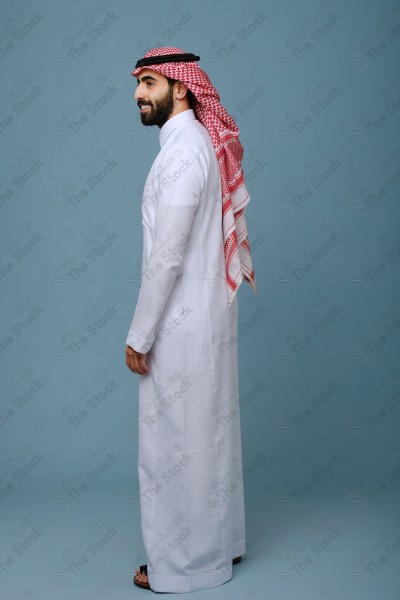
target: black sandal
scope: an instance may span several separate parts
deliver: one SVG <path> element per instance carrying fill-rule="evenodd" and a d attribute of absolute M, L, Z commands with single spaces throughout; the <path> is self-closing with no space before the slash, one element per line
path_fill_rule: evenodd
<path fill-rule="evenodd" d="M 136 579 L 137 575 L 135 575 L 133 579 L 133 583 L 137 586 L 141 588 L 147 589 L 151 589 L 149 583 L 144 583 L 140 582 Z M 140 568 L 140 574 L 144 574 L 147 575 L 147 565 L 141 565 Z M 240 562 L 241 562 L 241 556 L 237 556 L 239 557 L 235 557 L 232 561 L 232 564 L 236 564 Z"/>
<path fill-rule="evenodd" d="M 133 579 L 133 583 L 137 586 L 141 588 L 147 589 L 151 589 L 149 583 L 144 583 L 140 582 L 136 579 L 137 575 L 135 575 Z M 140 568 L 140 574 L 144 574 L 147 575 L 147 565 L 141 565 Z"/>

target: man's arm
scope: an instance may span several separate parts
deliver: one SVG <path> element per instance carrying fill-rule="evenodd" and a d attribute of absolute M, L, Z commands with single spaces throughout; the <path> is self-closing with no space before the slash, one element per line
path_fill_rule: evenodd
<path fill-rule="evenodd" d="M 204 181 L 204 176 L 199 161 L 191 150 L 177 143 L 165 154 L 158 177 L 158 193 L 159 202 L 156 213 L 154 243 L 146 269 L 142 273 L 142 282 L 135 311 L 130 328 L 126 344 L 138 353 L 145 353 L 150 350 L 157 335 L 158 325 L 174 285 L 177 276 L 182 272 L 184 256 L 195 213 L 199 205 Z"/>

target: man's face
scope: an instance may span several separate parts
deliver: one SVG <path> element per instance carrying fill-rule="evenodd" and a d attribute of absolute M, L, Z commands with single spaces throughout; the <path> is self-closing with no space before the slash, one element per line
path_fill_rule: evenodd
<path fill-rule="evenodd" d="M 145 125 L 157 125 L 161 128 L 169 118 L 174 108 L 173 89 L 169 87 L 167 78 L 160 74 L 149 69 L 143 69 L 137 78 L 138 84 L 134 96 L 140 109 L 141 122 Z"/>

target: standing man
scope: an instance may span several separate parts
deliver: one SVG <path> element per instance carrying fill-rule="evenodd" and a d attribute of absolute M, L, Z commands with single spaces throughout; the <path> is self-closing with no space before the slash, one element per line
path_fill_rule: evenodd
<path fill-rule="evenodd" d="M 141 288 L 126 343 L 126 364 L 139 377 L 139 477 L 142 535 L 148 561 L 136 571 L 135 584 L 159 592 L 189 592 L 219 586 L 232 578 L 232 562 L 238 562 L 246 550 L 238 381 L 237 346 L 238 309 L 236 291 L 244 278 L 256 289 L 244 214 L 244 209 L 250 198 L 246 189 L 241 165 L 243 149 L 238 139 L 239 131 L 234 121 L 220 103 L 218 94 L 206 74 L 197 64 L 199 57 L 173 47 L 152 49 L 138 62 L 132 74 L 137 80 L 136 98 L 143 125 L 157 125 L 160 129 L 160 150 L 147 177 L 142 202 L 143 247 Z"/>

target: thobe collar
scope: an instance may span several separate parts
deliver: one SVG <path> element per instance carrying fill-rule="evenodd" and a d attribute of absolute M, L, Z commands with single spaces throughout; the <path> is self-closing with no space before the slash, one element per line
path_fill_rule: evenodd
<path fill-rule="evenodd" d="M 184 123 L 191 120 L 196 119 L 193 109 L 187 109 L 174 116 L 165 123 L 161 128 L 159 133 L 160 147 L 162 148 L 170 134 L 178 127 Z"/>

